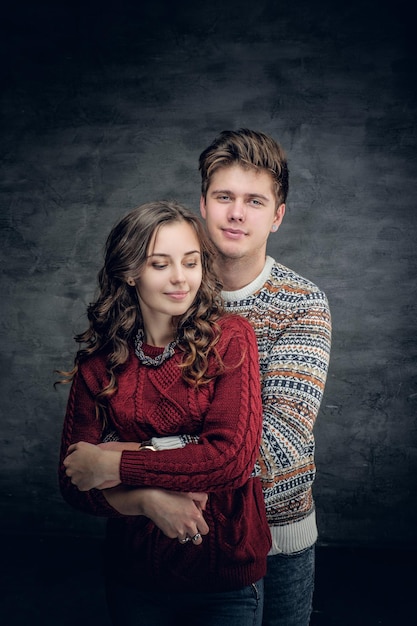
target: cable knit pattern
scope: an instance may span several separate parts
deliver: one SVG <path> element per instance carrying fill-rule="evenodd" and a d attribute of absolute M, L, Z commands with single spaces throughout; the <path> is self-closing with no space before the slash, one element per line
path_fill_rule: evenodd
<path fill-rule="evenodd" d="M 118 379 L 118 391 L 108 402 L 109 426 L 123 441 L 141 441 L 156 437 L 187 434 L 199 436 L 198 444 L 155 453 L 144 451 L 124 451 L 121 462 L 121 478 L 124 485 L 158 487 L 183 491 L 205 491 L 211 493 L 205 515 L 211 531 L 200 546 L 183 546 L 165 536 L 145 517 L 123 517 L 112 508 L 98 490 L 79 492 L 66 477 L 62 462 L 69 444 L 82 440 L 98 444 L 101 439 L 101 427 L 95 417 L 94 397 L 107 381 L 105 355 L 95 355 L 81 365 L 71 388 L 62 441 L 60 476 L 61 490 L 66 500 L 78 509 L 94 514 L 110 517 L 108 529 L 108 571 L 131 585 L 133 581 L 143 587 L 157 584 L 167 589 L 225 590 L 239 588 L 257 580 L 264 575 L 266 555 L 271 544 L 259 478 L 250 478 L 258 455 L 262 420 L 257 344 L 251 325 L 238 316 L 228 315 L 221 320 L 222 333 L 217 348 L 226 369 L 224 373 L 197 391 L 183 381 L 178 364 L 183 354 L 177 349 L 174 356 L 156 368 L 143 366 L 132 352 Z M 215 368 L 215 360 L 212 356 L 211 368 Z M 157 350 L 144 346 L 150 352 Z"/>
<path fill-rule="evenodd" d="M 312 545 L 317 537 L 312 490 L 315 475 L 313 427 L 320 407 L 328 368 L 331 339 L 331 317 L 326 296 L 312 283 L 268 257 L 264 270 L 258 278 L 242 290 L 223 293 L 227 309 L 243 316 L 249 320 L 257 337 L 261 372 L 264 421 L 260 456 L 255 470 L 262 480 L 267 515 L 274 541 L 274 552 L 293 552 Z"/>

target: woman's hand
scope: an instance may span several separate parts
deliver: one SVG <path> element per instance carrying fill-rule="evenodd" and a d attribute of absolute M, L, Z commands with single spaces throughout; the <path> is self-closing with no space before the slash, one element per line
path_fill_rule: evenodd
<path fill-rule="evenodd" d="M 208 495 L 204 493 L 188 492 L 186 493 L 170 491 L 162 489 L 148 489 L 143 491 L 141 498 L 141 505 L 143 514 L 150 518 L 167 537 L 180 540 L 188 537 L 193 538 L 199 533 L 200 537 L 193 541 L 194 545 L 199 545 L 202 541 L 201 535 L 205 535 L 209 533 L 209 528 L 203 516 L 206 505 L 208 499 Z"/>
<path fill-rule="evenodd" d="M 68 449 L 68 453 L 63 463 L 66 469 L 66 474 L 70 478 L 72 483 L 81 491 L 87 491 L 93 488 L 101 489 L 106 488 L 113 487 L 120 484 L 120 469 L 121 451 L 113 450 L 106 450 L 96 445 L 84 442 L 79 442 L 71 445 Z"/>
<path fill-rule="evenodd" d="M 209 528 L 203 516 L 208 498 L 207 494 L 192 492 L 185 493 L 169 491 L 162 489 L 132 489 L 124 487 L 118 487 L 103 492 L 110 505 L 123 515 L 143 515 L 151 519 L 154 523 L 167 537 L 178 540 L 195 537 L 198 533 L 200 537 L 193 541 L 193 545 L 198 545 L 203 541 L 202 536 L 208 534 Z"/>

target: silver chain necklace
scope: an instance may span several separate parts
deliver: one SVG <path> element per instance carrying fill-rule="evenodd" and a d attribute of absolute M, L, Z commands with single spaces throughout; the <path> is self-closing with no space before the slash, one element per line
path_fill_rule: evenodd
<path fill-rule="evenodd" d="M 157 367 L 166 360 L 172 357 L 175 352 L 175 348 L 177 344 L 176 340 L 172 341 L 165 347 L 163 352 L 155 357 L 155 358 L 145 355 L 142 348 L 144 336 L 143 330 L 139 329 L 134 341 L 135 349 L 135 353 L 141 363 L 145 365 Z"/>

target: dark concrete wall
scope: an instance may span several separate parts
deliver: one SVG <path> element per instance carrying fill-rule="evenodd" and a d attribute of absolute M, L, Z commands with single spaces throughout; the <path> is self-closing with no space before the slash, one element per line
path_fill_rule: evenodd
<path fill-rule="evenodd" d="M 279 233 L 270 239 L 270 254 L 317 283 L 328 293 L 334 321 L 334 343 L 327 389 L 316 428 L 318 475 L 315 490 L 322 544 L 416 545 L 417 395 L 416 356 L 416 180 L 417 168 L 415 47 L 412 16 L 407 4 L 353 0 L 347 3 L 303 1 L 119 2 L 113 6 L 88 1 L 81 3 L 14 3 L 3 18 L 1 177 L 1 399 L 0 511 L 2 529 L 48 532 L 96 532 L 99 523 L 66 507 L 57 490 L 56 465 L 67 390 L 53 391 L 54 369 L 70 366 L 74 352 L 73 334 L 85 328 L 84 309 L 92 297 L 104 239 L 117 217 L 139 204 L 155 198 L 176 198 L 197 209 L 199 196 L 198 154 L 221 129 L 248 126 L 274 135 L 288 152 L 291 174 L 288 211 Z"/>

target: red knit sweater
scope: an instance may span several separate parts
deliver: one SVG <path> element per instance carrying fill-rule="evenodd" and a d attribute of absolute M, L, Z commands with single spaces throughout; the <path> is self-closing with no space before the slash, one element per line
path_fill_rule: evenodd
<path fill-rule="evenodd" d="M 247 321 L 237 316 L 227 315 L 221 321 L 222 333 L 217 348 L 226 369 L 224 373 L 197 391 L 182 379 L 179 363 L 183 354 L 177 349 L 175 355 L 157 367 L 143 366 L 133 352 L 118 378 L 118 392 L 109 400 L 108 409 L 110 425 L 123 441 L 143 441 L 155 436 L 190 434 L 199 435 L 199 443 L 179 449 L 155 452 L 128 451 L 122 452 L 121 477 L 122 484 L 143 487 L 157 487 L 182 491 L 203 491 L 211 493 L 204 516 L 211 530 L 199 547 L 167 538 L 146 516 L 123 516 L 110 506 L 99 489 L 81 493 L 66 477 L 62 462 L 69 445 L 81 440 L 93 443 L 101 442 L 101 425 L 95 417 L 94 396 L 107 382 L 105 355 L 96 354 L 81 365 L 71 388 L 63 430 L 60 469 L 60 485 L 63 496 L 74 507 L 89 513 L 108 517 L 106 559 L 108 576 L 142 588 L 177 590 L 221 591 L 240 588 L 258 580 L 265 574 L 267 554 L 271 543 L 261 486 L 258 478 L 250 478 L 258 453 L 262 421 L 262 411 L 257 346 L 254 332 Z M 154 355 L 159 349 L 144 346 L 145 351 Z M 211 366 L 216 367 L 213 356 Z"/>

